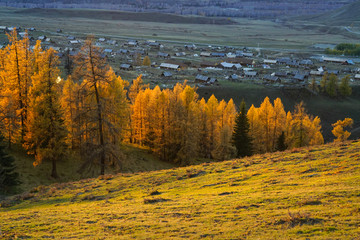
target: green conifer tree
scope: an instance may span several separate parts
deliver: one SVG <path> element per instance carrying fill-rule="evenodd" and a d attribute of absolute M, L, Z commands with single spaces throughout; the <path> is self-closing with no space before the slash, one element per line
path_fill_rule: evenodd
<path fill-rule="evenodd" d="M 15 168 L 14 162 L 14 158 L 9 155 L 5 152 L 5 148 L 2 143 L 1 145 L 0 143 L 0 192 L 3 193 L 7 193 L 12 190 L 12 188 L 20 183 L 18 179 L 18 173 L 14 171 L 16 167 Z M 0 142 L 2 142 L 2 138 L 0 135 Z"/>
<path fill-rule="evenodd" d="M 276 150 L 279 151 L 283 151 L 287 149 L 287 147 L 285 141 L 286 141 L 285 137 L 285 133 L 283 131 L 279 137 L 278 137 L 276 145 Z"/>
<path fill-rule="evenodd" d="M 237 157 L 241 157 L 248 156 L 252 155 L 252 140 L 249 134 L 250 126 L 249 121 L 247 117 L 246 110 L 246 105 L 244 99 L 241 103 L 240 107 L 240 111 L 237 116 L 235 121 L 235 125 L 232 138 L 233 145 L 236 147 L 237 153 Z"/>

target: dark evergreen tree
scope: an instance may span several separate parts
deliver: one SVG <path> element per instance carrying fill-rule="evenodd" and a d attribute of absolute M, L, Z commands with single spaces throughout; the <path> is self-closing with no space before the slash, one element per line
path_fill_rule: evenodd
<path fill-rule="evenodd" d="M 237 116 L 235 122 L 234 130 L 232 138 L 233 145 L 236 147 L 237 151 L 237 157 L 241 157 L 248 156 L 252 155 L 252 140 L 249 134 L 250 126 L 249 121 L 247 117 L 246 110 L 246 105 L 244 100 L 242 100 L 240 107 L 240 111 Z"/>
<path fill-rule="evenodd" d="M 5 152 L 5 148 L 2 143 L 1 145 L 0 143 L 0 192 L 5 193 L 9 192 L 12 188 L 20 183 L 18 179 L 18 173 L 15 172 L 14 158 L 9 155 Z M 2 142 L 2 138 L 0 138 L 0 142 Z"/>
<path fill-rule="evenodd" d="M 283 131 L 279 137 L 278 137 L 276 145 L 276 150 L 279 151 L 283 151 L 287 149 L 287 147 L 285 141 L 285 134 Z"/>

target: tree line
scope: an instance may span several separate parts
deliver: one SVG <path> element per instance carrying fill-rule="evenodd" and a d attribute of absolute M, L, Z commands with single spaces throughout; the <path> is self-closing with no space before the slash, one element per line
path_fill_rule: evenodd
<path fill-rule="evenodd" d="M 171 89 L 162 89 L 158 86 L 152 89 L 143 82 L 141 75 L 130 84 L 117 75 L 102 56 L 102 49 L 94 45 L 94 37 L 88 37 L 74 60 L 74 71 L 64 80 L 60 79 L 59 60 L 55 50 L 42 48 L 39 40 L 34 47 L 30 46 L 28 38 L 18 39 L 15 31 L 8 35 L 9 45 L 0 52 L 0 117 L 1 121 L 0 130 L 10 148 L 14 143 L 21 144 L 28 153 L 35 156 L 34 167 L 44 161 L 52 161 L 52 177 L 57 178 L 56 163 L 65 158 L 70 151 L 79 153 L 83 161 L 80 172 L 95 167 L 100 167 L 100 174 L 104 174 L 106 166 L 117 166 L 121 168 L 122 156 L 120 148 L 122 143 L 130 143 L 146 147 L 162 160 L 185 165 L 190 164 L 193 160 L 202 158 L 222 160 L 259 153 L 270 152 L 289 148 L 320 144 L 324 142 L 321 132 L 320 118 L 307 114 L 303 103 L 296 105 L 294 111 L 286 113 L 279 97 L 272 104 L 267 97 L 259 107 L 251 106 L 248 111 L 243 103 L 238 114 L 233 99 L 228 101 L 218 100 L 213 94 L 207 101 L 196 93 L 196 88 L 183 83 L 178 83 Z M 346 134 L 339 122 L 336 133 L 342 135 Z"/>

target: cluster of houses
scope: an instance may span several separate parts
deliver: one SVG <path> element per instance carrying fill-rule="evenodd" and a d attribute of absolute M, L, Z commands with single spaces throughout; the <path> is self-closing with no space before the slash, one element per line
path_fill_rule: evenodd
<path fill-rule="evenodd" d="M 326 71 L 328 74 L 343 75 L 350 74 L 354 80 L 360 80 L 360 70 L 353 61 L 349 59 L 330 57 L 323 57 L 320 59 L 310 59 L 283 57 L 264 57 L 257 51 L 244 48 L 240 48 L 212 46 L 189 44 L 183 45 L 166 43 L 153 40 L 149 40 L 139 41 L 135 39 L 117 40 L 100 37 L 96 39 L 96 45 L 103 48 L 103 56 L 112 60 L 111 62 L 118 65 L 113 67 L 122 71 L 130 72 L 136 70 L 141 72 L 142 61 L 146 55 L 151 59 L 151 63 L 150 68 L 158 73 L 150 75 L 153 79 L 163 80 L 176 79 L 177 75 L 187 76 L 186 79 L 192 80 L 196 83 L 205 85 L 216 84 L 222 80 L 226 80 L 238 82 L 243 81 L 260 81 L 264 83 L 299 84 L 303 84 L 310 78 L 320 79 Z M 41 31 L 37 32 L 35 28 L 22 29 L 21 27 L 16 27 L 18 34 L 21 38 L 27 37 L 31 40 L 39 40 L 46 43 L 45 47 L 51 47 L 58 51 L 60 58 L 67 54 L 73 56 L 77 53 L 83 40 L 71 35 L 63 34 L 61 29 L 56 29 L 56 35 L 49 37 L 44 35 L 40 35 Z M 4 33 L 11 32 L 15 27 L 0 26 L 0 33 Z M 4 46 L 0 44 L 0 49 Z"/>

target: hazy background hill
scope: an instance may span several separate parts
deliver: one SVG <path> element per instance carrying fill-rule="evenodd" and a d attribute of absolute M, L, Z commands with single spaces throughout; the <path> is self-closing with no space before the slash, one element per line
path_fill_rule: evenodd
<path fill-rule="evenodd" d="M 309 16 L 305 17 L 300 17 L 304 20 L 321 23 L 324 24 L 336 26 L 341 26 L 348 25 L 346 26 L 360 25 L 360 19 L 359 15 L 360 11 L 360 0 L 355 2 L 347 5 L 335 10 L 310 17 Z"/>
<path fill-rule="evenodd" d="M 126 11 L 145 12 L 153 12 L 172 13 L 184 15 L 202 15 L 206 16 L 239 17 L 264 18 L 274 18 L 286 16 L 293 16 L 314 14 L 318 14 L 327 11 L 337 9 L 357 0 L 342 0 L 338 1 L 334 0 L 284 0 L 280 1 L 274 0 L 257 0 L 253 1 L 247 0 L 203 0 L 199 1 L 183 0 L 176 1 L 164 0 L 139 0 L 135 1 L 129 0 L 55 0 L 51 1 L 45 0 L 0 0 L 0 6 L 28 8 L 83 8 L 106 9 L 114 9 Z"/>

